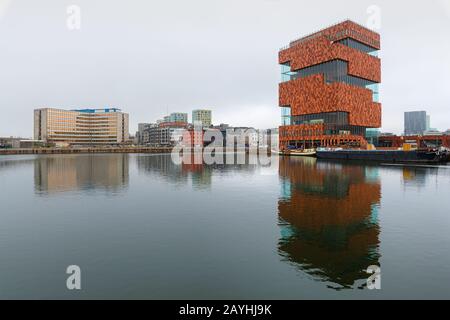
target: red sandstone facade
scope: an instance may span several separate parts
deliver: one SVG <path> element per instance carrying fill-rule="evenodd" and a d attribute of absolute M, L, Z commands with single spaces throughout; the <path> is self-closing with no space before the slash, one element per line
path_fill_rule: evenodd
<path fill-rule="evenodd" d="M 376 85 L 381 82 L 381 61 L 374 55 L 380 48 L 380 36 L 376 33 L 350 21 L 346 21 L 301 39 L 291 42 L 289 46 L 279 52 L 279 62 L 284 68 L 284 81 L 279 86 L 279 105 L 290 112 L 289 120 L 280 127 L 280 146 L 283 150 L 289 146 L 303 148 L 308 147 L 350 145 L 357 146 L 362 146 L 366 145 L 365 134 L 366 128 L 381 128 L 381 104 L 377 102 L 378 92 Z"/>

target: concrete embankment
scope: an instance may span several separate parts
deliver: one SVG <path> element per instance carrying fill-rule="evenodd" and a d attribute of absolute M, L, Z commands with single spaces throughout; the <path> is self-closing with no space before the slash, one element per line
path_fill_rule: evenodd
<path fill-rule="evenodd" d="M 129 147 L 127 148 L 44 148 L 22 149 L 0 149 L 0 155 L 16 155 L 39 154 L 73 154 L 106 153 L 170 153 L 172 150 L 172 148 L 158 147 Z"/>

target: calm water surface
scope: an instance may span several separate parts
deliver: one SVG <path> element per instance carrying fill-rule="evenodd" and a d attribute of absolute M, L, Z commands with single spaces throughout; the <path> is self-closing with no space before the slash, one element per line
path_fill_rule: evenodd
<path fill-rule="evenodd" d="M 317 161 L 309 158 L 277 158 L 277 168 L 267 168 L 256 165 L 228 165 L 224 166 L 174 165 L 168 155 L 114 155 L 0 156 L 0 298 L 56 298 L 219 299 L 223 298 L 258 299 L 346 298 L 450 298 L 450 167 L 410 167 L 372 166 Z M 66 267 L 79 264 L 82 271 L 82 291 L 66 290 Z M 371 265 L 381 265 L 381 290 L 368 290 L 365 286 L 367 275 L 364 270 Z"/>

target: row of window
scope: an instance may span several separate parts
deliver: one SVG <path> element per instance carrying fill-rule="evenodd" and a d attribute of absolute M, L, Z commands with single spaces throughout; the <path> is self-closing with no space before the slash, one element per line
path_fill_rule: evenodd
<path fill-rule="evenodd" d="M 337 59 L 326 62 L 301 69 L 291 74 L 291 79 L 304 78 L 312 75 L 319 74 L 323 74 L 327 83 L 340 82 L 344 82 L 353 85 L 365 88 L 370 85 L 376 84 L 376 82 L 361 78 L 349 75 L 348 72 L 348 62 L 340 59 Z"/>
<path fill-rule="evenodd" d="M 308 115 L 292 116 L 291 118 L 291 122 L 293 125 L 308 124 L 314 124 L 321 123 L 339 125 L 348 125 L 348 112 L 326 112 L 328 113 L 306 114 Z"/>
<path fill-rule="evenodd" d="M 280 133 L 281 137 L 317 136 L 326 135 L 344 135 L 367 136 L 367 129 L 366 127 L 347 125 L 325 125 L 323 129 L 319 128 L 307 128 L 301 127 L 289 130 L 281 130 Z"/>
<path fill-rule="evenodd" d="M 348 74 L 348 62 L 340 59 L 336 59 L 331 61 L 330 61 L 307 67 L 296 71 L 291 71 L 290 64 L 285 64 L 281 65 L 282 71 L 282 82 L 284 82 L 301 78 L 305 78 L 312 75 L 323 74 L 326 82 L 328 84 L 336 82 L 341 82 L 371 90 L 373 94 L 373 100 L 378 103 L 379 99 L 379 84 L 375 82 L 365 79 L 353 76 Z"/>
<path fill-rule="evenodd" d="M 336 41 L 336 43 L 339 43 L 351 48 L 358 50 L 373 56 L 377 56 L 378 54 L 378 50 L 372 47 L 366 45 L 361 42 L 355 40 L 350 38 L 346 38 L 341 40 Z"/>
<path fill-rule="evenodd" d="M 342 135 L 343 133 L 351 135 L 364 136 L 366 135 L 366 127 L 357 126 L 351 125 L 338 125 L 330 124 L 325 126 L 325 135 Z"/>
<path fill-rule="evenodd" d="M 280 136 L 283 137 L 287 137 L 306 136 L 320 136 L 324 134 L 322 130 L 318 129 L 302 129 L 298 128 L 300 129 L 288 130 L 281 130 L 280 132 Z"/>
<path fill-rule="evenodd" d="M 340 38 L 345 37 L 345 39 L 349 39 L 349 37 L 362 39 L 364 41 L 371 44 L 375 47 L 379 47 L 380 43 L 377 41 L 371 38 L 366 36 L 359 32 L 354 30 L 350 30 L 346 29 L 333 35 L 328 36 L 328 37 L 331 41 L 335 41 L 335 40 Z"/>
<path fill-rule="evenodd" d="M 89 138 L 85 138 L 73 136 L 72 137 L 68 136 L 63 136 L 65 137 L 59 136 L 49 136 L 48 139 L 51 140 L 70 141 L 74 140 L 79 141 L 116 141 L 117 139 L 117 137 L 107 137 Z"/>

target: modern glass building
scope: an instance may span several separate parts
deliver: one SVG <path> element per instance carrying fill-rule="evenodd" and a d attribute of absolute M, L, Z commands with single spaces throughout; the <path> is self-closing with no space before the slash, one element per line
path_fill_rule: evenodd
<path fill-rule="evenodd" d="M 344 146 L 365 147 L 372 131 L 367 129 L 381 127 L 381 105 L 379 99 L 379 84 L 381 80 L 381 61 L 377 56 L 380 49 L 380 34 L 348 20 L 294 41 L 279 51 L 279 62 L 281 66 L 281 82 L 279 86 L 279 105 L 281 109 L 281 126 L 279 132 L 280 148 L 313 148 L 321 146 Z"/>
<path fill-rule="evenodd" d="M 117 145 L 129 141 L 129 115 L 116 108 L 96 109 L 67 110 L 48 108 L 43 108 L 34 110 L 34 139 L 43 141 L 47 143 L 54 143 L 58 145 Z"/>
<path fill-rule="evenodd" d="M 429 119 L 430 119 L 427 115 L 426 111 L 414 111 L 410 112 L 404 112 L 404 131 L 405 135 L 423 135 L 425 131 L 429 130 Z"/>

